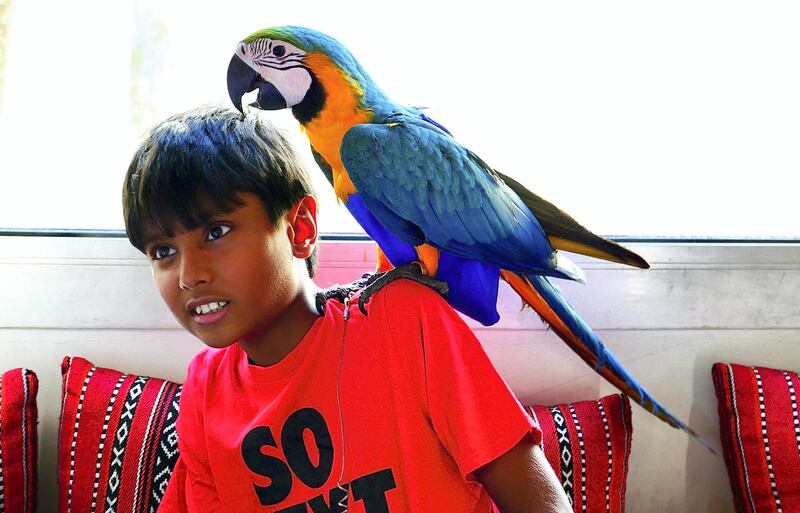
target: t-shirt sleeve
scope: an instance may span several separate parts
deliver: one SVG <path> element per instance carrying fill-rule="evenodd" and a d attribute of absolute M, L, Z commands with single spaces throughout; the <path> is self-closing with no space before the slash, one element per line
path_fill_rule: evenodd
<path fill-rule="evenodd" d="M 528 415 L 489 359 L 479 341 L 460 317 L 437 293 L 419 284 L 407 282 L 387 290 L 385 304 L 387 317 L 395 342 L 404 344 L 415 337 L 421 341 L 424 374 L 423 381 L 428 412 L 435 432 L 452 457 L 465 477 L 473 471 L 505 454 L 529 433 L 536 444 L 540 444 L 542 434 L 537 423 Z"/>
<path fill-rule="evenodd" d="M 176 426 L 180 454 L 163 499 L 157 513 L 222 513 L 222 508 L 214 483 L 211 469 L 208 460 L 204 435 L 202 410 L 203 398 L 203 385 L 205 378 L 204 351 L 191 362 L 181 394 L 179 415 Z"/>

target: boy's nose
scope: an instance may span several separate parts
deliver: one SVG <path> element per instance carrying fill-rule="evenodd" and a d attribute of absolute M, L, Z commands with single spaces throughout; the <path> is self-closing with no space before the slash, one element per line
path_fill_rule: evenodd
<path fill-rule="evenodd" d="M 201 255 L 192 254 L 188 252 L 184 252 L 181 259 L 181 263 L 179 281 L 179 286 L 181 289 L 188 290 L 210 283 L 213 276 L 210 266 L 204 260 Z"/>

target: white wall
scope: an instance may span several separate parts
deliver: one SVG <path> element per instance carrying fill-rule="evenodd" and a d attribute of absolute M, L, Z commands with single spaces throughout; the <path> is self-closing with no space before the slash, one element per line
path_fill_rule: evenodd
<path fill-rule="evenodd" d="M 654 396 L 708 439 L 719 454 L 715 456 L 635 406 L 633 444 L 626 502 L 628 512 L 696 511 L 725 512 L 734 510 L 719 444 L 716 404 L 709 372 L 713 361 L 727 361 L 800 370 L 800 245 L 751 245 L 629 244 L 652 263 L 648 272 L 576 257 L 589 276 L 587 286 L 559 282 L 567 297 L 617 356 Z M 21 365 L 35 370 L 40 378 L 40 511 L 55 511 L 56 441 L 60 387 L 59 364 L 64 355 L 84 356 L 99 365 L 181 381 L 189 359 L 202 345 L 179 329 L 155 292 L 146 260 L 123 239 L 0 237 L 0 281 L 3 299 L 0 311 L 0 371 Z M 519 301 L 506 286 L 501 289 L 501 322 L 490 329 L 472 325 L 497 366 L 523 400 L 544 403 L 591 399 L 615 391 L 577 358 L 527 310 L 521 312 Z M 349 281 L 372 267 L 374 248 L 369 243 L 324 243 L 318 284 Z"/>

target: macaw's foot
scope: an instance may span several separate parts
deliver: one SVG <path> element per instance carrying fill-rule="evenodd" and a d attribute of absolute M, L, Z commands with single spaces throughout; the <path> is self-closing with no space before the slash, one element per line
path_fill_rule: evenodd
<path fill-rule="evenodd" d="M 446 282 L 434 279 L 426 275 L 421 264 L 414 262 L 414 263 L 398 266 L 388 271 L 377 273 L 367 276 L 364 288 L 359 296 L 358 304 L 362 313 L 367 314 L 366 305 L 369 301 L 372 295 L 393 281 L 400 278 L 407 278 L 413 280 L 431 288 L 446 298 L 449 292 L 449 288 Z"/>
<path fill-rule="evenodd" d="M 317 310 L 320 315 L 324 315 L 325 307 L 326 302 L 330 299 L 334 299 L 345 304 L 355 294 L 366 286 L 368 279 L 373 275 L 369 273 L 362 275 L 362 278 L 346 285 L 338 285 L 318 292 L 315 296 L 315 301 Z"/>

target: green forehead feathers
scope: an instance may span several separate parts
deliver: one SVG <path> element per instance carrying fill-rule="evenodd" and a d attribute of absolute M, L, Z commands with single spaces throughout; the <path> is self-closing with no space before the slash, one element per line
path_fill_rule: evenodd
<path fill-rule="evenodd" d="M 303 43 L 286 27 L 274 27 L 272 28 L 263 29 L 250 35 L 243 40 L 245 43 L 249 44 L 258 39 L 266 38 L 273 40 L 279 40 L 287 42 L 301 49 L 304 47 Z"/>

